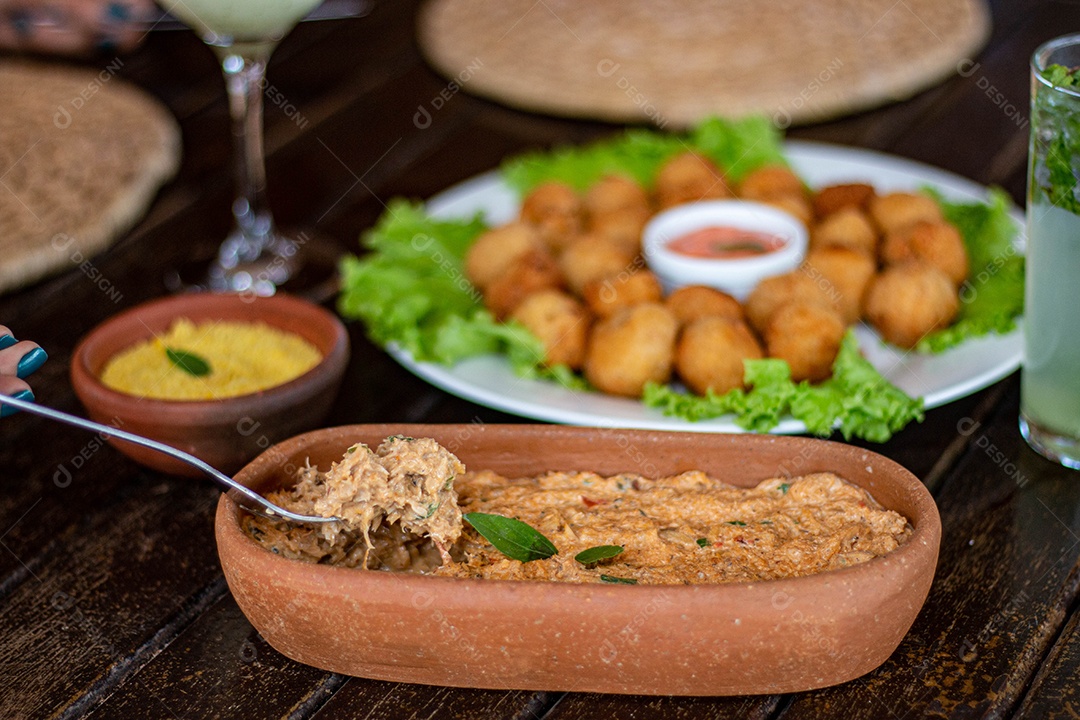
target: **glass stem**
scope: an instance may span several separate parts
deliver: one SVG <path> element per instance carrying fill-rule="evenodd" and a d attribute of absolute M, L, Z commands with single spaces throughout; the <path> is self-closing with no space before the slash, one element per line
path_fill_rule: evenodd
<path fill-rule="evenodd" d="M 249 47 L 241 55 L 236 48 L 214 48 L 218 53 L 224 73 L 233 128 L 234 158 L 237 194 L 232 207 L 236 228 L 222 247 L 220 261 L 226 267 L 234 267 L 237 263 L 254 261 L 274 240 L 273 220 L 266 199 L 266 175 L 263 145 L 263 92 L 266 68 L 272 45 Z"/>

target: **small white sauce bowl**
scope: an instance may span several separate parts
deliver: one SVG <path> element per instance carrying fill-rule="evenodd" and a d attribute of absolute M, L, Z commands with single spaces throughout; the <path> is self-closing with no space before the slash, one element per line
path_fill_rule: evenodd
<path fill-rule="evenodd" d="M 704 285 L 726 292 L 740 301 L 744 300 L 762 279 L 794 270 L 802 261 L 807 251 L 808 235 L 803 223 L 788 213 L 763 203 L 734 200 L 719 200 L 690 203 L 674 207 L 658 214 L 649 221 L 643 230 L 643 250 L 646 263 L 658 278 L 666 294 L 686 285 Z M 779 249 L 760 256 L 729 259 L 693 257 L 668 249 L 669 242 L 695 231 L 714 226 L 731 227 L 776 235 L 784 240 L 784 245 Z"/>

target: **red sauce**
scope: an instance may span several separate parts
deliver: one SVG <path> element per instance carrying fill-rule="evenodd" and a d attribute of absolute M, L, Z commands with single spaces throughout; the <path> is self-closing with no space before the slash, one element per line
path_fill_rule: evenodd
<path fill-rule="evenodd" d="M 709 226 L 683 235 L 667 243 L 666 247 L 673 252 L 687 256 L 712 259 L 736 259 L 756 257 L 777 251 L 785 245 L 785 238 L 774 234 L 726 226 Z"/>

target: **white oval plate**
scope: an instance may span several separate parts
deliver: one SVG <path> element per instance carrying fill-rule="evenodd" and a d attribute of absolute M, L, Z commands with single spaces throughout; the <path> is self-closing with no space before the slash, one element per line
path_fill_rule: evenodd
<path fill-rule="evenodd" d="M 550 382 L 524 379 L 516 376 L 503 356 L 487 355 L 467 359 L 452 367 L 414 361 L 410 354 L 392 345 L 388 350 L 394 358 L 413 373 L 445 391 L 482 405 L 537 420 L 591 426 L 710 432 L 745 432 L 729 416 L 697 422 L 668 417 L 638 401 L 602 394 L 568 390 Z M 1019 368 L 1022 356 L 1022 335 L 1020 327 L 1005 336 L 993 335 L 969 341 L 939 355 L 909 353 L 883 343 L 872 329 L 861 324 L 855 328 L 862 352 L 884 377 L 911 396 L 922 396 L 927 409 L 940 406 L 988 386 Z M 813 187 L 848 182 L 869 182 L 881 191 L 911 190 L 930 185 L 952 200 L 985 200 L 986 188 L 952 173 L 909 160 L 865 150 L 823 144 L 792 141 L 785 144 L 786 154 L 796 172 Z M 514 220 L 519 206 L 517 195 L 501 181 L 499 174 L 492 171 L 452 187 L 432 198 L 426 206 L 433 215 L 444 218 L 468 218 L 480 211 L 492 225 Z M 786 434 L 806 431 L 802 422 L 788 417 L 771 432 Z M 1016 212 L 1013 217 L 1022 229 L 1023 218 Z"/>

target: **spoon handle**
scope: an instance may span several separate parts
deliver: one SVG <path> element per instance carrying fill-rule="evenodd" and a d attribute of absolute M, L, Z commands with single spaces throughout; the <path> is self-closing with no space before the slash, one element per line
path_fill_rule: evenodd
<path fill-rule="evenodd" d="M 271 517 L 277 516 L 299 522 L 312 523 L 333 521 L 337 519 L 301 515 L 285 509 L 239 483 L 202 460 L 190 454 L 160 442 L 110 426 L 102 424 L 0 393 L 0 405 L 8 405 L 36 415 L 145 447 L 173 457 L 198 469 L 218 483 L 233 500 L 246 509 Z"/>

